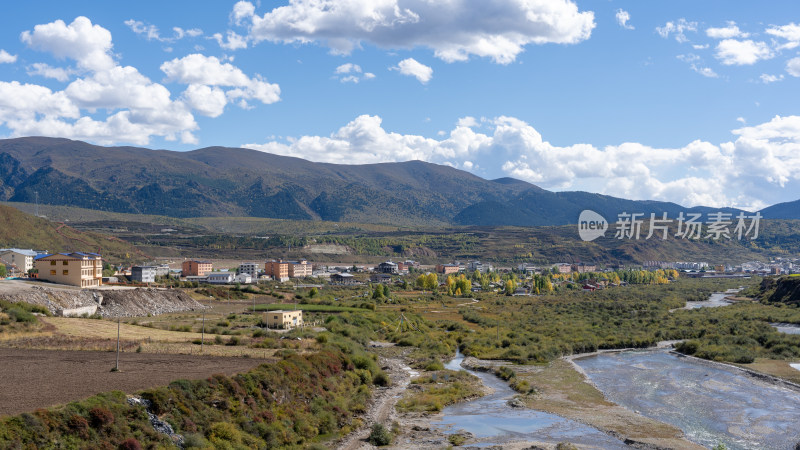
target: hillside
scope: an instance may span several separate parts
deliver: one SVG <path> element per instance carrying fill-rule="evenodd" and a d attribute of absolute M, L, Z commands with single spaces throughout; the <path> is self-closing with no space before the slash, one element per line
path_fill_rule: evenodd
<path fill-rule="evenodd" d="M 762 216 L 768 219 L 800 219 L 800 200 L 796 200 L 796 201 L 780 203 L 766 208 L 761 211 Z"/>
<path fill-rule="evenodd" d="M 129 243 L 117 238 L 93 232 L 81 232 L 63 224 L 51 222 L 45 219 L 30 215 L 8 206 L 0 205 L 0 247 L 4 248 L 9 247 L 32 249 L 50 252 L 88 251 L 102 254 L 104 258 L 113 261 L 127 261 L 135 259 L 141 259 L 146 256 Z"/>
<path fill-rule="evenodd" d="M 240 148 L 211 147 L 185 152 L 126 147 L 102 147 L 65 139 L 30 137 L 0 140 L 0 201 L 23 202 L 40 204 L 73 206 L 96 210 L 177 217 L 252 217 L 415 226 L 445 226 L 449 225 L 512 226 L 563 225 L 576 222 L 581 210 L 594 209 L 610 219 L 624 211 L 667 213 L 674 218 L 679 211 L 707 212 L 708 208 L 685 208 L 670 202 L 636 201 L 582 192 L 551 192 L 525 182 L 509 178 L 487 180 L 454 168 L 417 161 L 361 165 L 327 164 Z"/>
<path fill-rule="evenodd" d="M 781 277 L 768 277 L 763 280 L 759 288 L 759 297 L 763 300 L 770 303 L 783 303 L 796 306 L 800 303 L 800 276 L 783 276 Z"/>

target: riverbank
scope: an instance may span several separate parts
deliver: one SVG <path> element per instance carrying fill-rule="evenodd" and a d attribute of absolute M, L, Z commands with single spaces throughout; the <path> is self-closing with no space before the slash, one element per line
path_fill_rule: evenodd
<path fill-rule="evenodd" d="M 516 366 L 512 364 L 495 361 L 483 361 L 472 358 L 470 366 L 480 370 L 493 370 L 500 366 L 506 366 L 515 371 L 517 377 L 529 382 L 535 389 L 535 393 L 518 397 L 526 407 L 556 415 L 588 425 L 623 441 L 628 445 L 641 448 L 664 448 L 700 450 L 702 447 L 687 440 L 679 428 L 648 418 L 609 401 L 599 389 L 586 377 L 581 369 L 571 361 L 573 357 L 588 356 L 602 353 L 617 352 L 624 350 L 608 350 L 554 360 L 546 366 Z"/>

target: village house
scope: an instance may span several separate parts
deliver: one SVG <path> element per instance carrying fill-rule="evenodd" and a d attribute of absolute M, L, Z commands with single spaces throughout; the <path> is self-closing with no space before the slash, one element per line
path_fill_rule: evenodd
<path fill-rule="evenodd" d="M 375 272 L 380 273 L 393 274 L 397 274 L 399 271 L 398 264 L 390 261 L 380 263 L 375 269 Z"/>
<path fill-rule="evenodd" d="M 229 284 L 233 283 L 235 274 L 231 272 L 212 272 L 207 275 L 206 281 L 211 284 Z"/>
<path fill-rule="evenodd" d="M 249 274 L 252 279 L 257 279 L 260 268 L 260 264 L 255 262 L 244 262 L 240 264 L 240 265 L 238 270 L 239 274 Z"/>
<path fill-rule="evenodd" d="M 289 280 L 289 263 L 285 262 L 281 260 L 272 260 L 266 262 L 264 267 L 264 271 L 265 275 L 271 276 L 276 281 L 284 282 Z"/>
<path fill-rule="evenodd" d="M 434 270 L 438 273 L 446 275 L 457 273 L 459 272 L 459 265 L 455 264 L 437 264 Z"/>
<path fill-rule="evenodd" d="M 391 282 L 392 278 L 390 274 L 386 273 L 376 273 L 371 275 L 370 276 L 370 281 L 374 283 L 387 283 Z"/>
<path fill-rule="evenodd" d="M 353 275 L 349 273 L 335 273 L 330 275 L 330 280 L 331 284 L 344 285 L 352 285 L 357 283 Z"/>
<path fill-rule="evenodd" d="M 212 263 L 209 261 L 204 261 L 190 260 L 182 262 L 182 276 L 187 277 L 191 276 L 195 277 L 199 276 L 200 277 L 204 276 L 213 270 L 212 267 Z"/>
<path fill-rule="evenodd" d="M 280 310 L 266 312 L 266 322 L 268 328 L 278 328 L 285 329 L 298 327 L 303 325 L 303 316 L 301 310 L 289 310 L 285 311 Z"/>
<path fill-rule="evenodd" d="M 102 282 L 102 258 L 99 254 L 93 253 L 74 252 L 72 253 L 60 253 L 37 256 L 34 261 L 34 267 L 38 270 L 40 279 L 57 283 L 75 286 L 83 288 L 100 286 Z"/>
<path fill-rule="evenodd" d="M 19 273 L 26 273 L 33 268 L 34 259 L 38 253 L 32 250 L 28 250 L 13 248 L 9 248 L 7 249 L 0 249 L 0 261 L 9 268 Z"/>
<path fill-rule="evenodd" d="M 313 269 L 312 265 L 308 264 L 306 260 L 302 260 L 298 261 L 288 261 L 288 276 L 291 278 L 303 278 L 312 276 Z"/>
<path fill-rule="evenodd" d="M 131 266 L 131 273 L 130 277 L 132 282 L 133 281 L 144 283 L 151 283 L 155 282 L 156 272 L 157 274 L 157 268 L 154 266 Z"/>

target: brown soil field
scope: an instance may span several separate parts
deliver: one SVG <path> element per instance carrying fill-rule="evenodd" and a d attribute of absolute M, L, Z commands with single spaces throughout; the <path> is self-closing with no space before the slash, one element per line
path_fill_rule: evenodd
<path fill-rule="evenodd" d="M 116 352 L 29 350 L 0 348 L 0 416 L 32 411 L 38 408 L 48 407 L 83 399 L 99 393 L 114 390 L 132 393 L 151 387 L 166 385 L 177 379 L 201 379 L 220 373 L 230 375 L 250 369 L 267 360 L 252 358 L 213 357 L 186 355 L 169 355 L 138 353 L 121 353 L 120 358 L 120 372 L 109 372 L 115 366 Z"/>

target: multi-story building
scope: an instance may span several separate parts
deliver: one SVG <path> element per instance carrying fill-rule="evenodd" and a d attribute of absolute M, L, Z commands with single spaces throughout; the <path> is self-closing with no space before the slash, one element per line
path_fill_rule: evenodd
<path fill-rule="evenodd" d="M 303 325 L 303 316 L 301 310 L 276 310 L 266 312 L 267 319 L 266 323 L 268 328 L 294 328 Z"/>
<path fill-rule="evenodd" d="M 247 274 L 251 276 L 251 278 L 256 279 L 258 278 L 258 273 L 260 269 L 260 265 L 255 262 L 245 262 L 240 264 L 238 272 L 241 274 Z"/>
<path fill-rule="evenodd" d="M 582 264 L 577 264 L 572 266 L 572 270 L 579 273 L 584 273 L 595 272 L 597 268 L 596 265 Z"/>
<path fill-rule="evenodd" d="M 380 265 L 376 267 L 375 271 L 379 273 L 397 274 L 399 272 L 398 265 L 399 264 L 389 261 L 378 264 Z"/>
<path fill-rule="evenodd" d="M 100 286 L 102 282 L 102 258 L 99 254 L 93 253 L 75 252 L 71 253 L 61 253 L 37 256 L 34 261 L 34 268 L 38 269 L 38 275 L 40 279 L 62 284 L 77 286 L 83 288 Z"/>
<path fill-rule="evenodd" d="M 298 261 L 288 261 L 288 276 L 292 278 L 303 278 L 312 276 L 313 269 L 312 265 L 308 264 L 306 260 L 302 260 Z"/>
<path fill-rule="evenodd" d="M 0 262 L 4 263 L 7 267 L 15 269 L 17 272 L 26 273 L 33 268 L 34 259 L 38 253 L 32 250 L 28 250 L 13 248 L 8 249 L 0 249 Z"/>
<path fill-rule="evenodd" d="M 559 273 L 564 274 L 571 273 L 572 271 L 572 265 L 564 263 L 561 263 L 556 265 L 556 267 Z"/>
<path fill-rule="evenodd" d="M 205 276 L 212 271 L 212 263 L 208 261 L 189 260 L 182 263 L 182 277 L 193 276 Z"/>
<path fill-rule="evenodd" d="M 289 263 L 285 262 L 281 260 L 274 260 L 266 262 L 264 267 L 265 275 L 271 276 L 275 280 L 283 282 L 289 280 Z"/>
<path fill-rule="evenodd" d="M 493 270 L 493 266 L 490 264 L 485 264 L 478 261 L 472 261 L 467 264 L 466 271 L 467 269 L 468 273 L 472 273 L 476 270 L 482 273 L 490 272 Z"/>
<path fill-rule="evenodd" d="M 157 274 L 157 268 L 154 266 L 131 266 L 131 280 L 134 281 L 144 283 L 151 283 L 155 282 L 156 272 Z"/>
<path fill-rule="evenodd" d="M 155 276 L 168 276 L 170 273 L 170 268 L 168 264 L 163 264 L 155 266 L 154 265 L 155 271 Z"/>
<path fill-rule="evenodd" d="M 455 264 L 437 264 L 434 270 L 438 273 L 447 275 L 459 272 L 459 265 Z"/>

